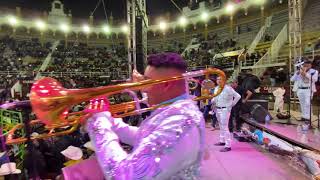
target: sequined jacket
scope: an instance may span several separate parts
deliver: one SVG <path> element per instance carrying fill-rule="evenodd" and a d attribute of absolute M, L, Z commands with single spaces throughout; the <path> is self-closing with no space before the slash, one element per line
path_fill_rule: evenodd
<path fill-rule="evenodd" d="M 192 100 L 180 100 L 166 107 L 160 108 L 152 113 L 151 116 L 144 120 L 139 128 L 130 126 L 122 122 L 122 119 L 113 119 L 100 113 L 96 115 L 88 121 L 87 129 L 96 149 L 96 154 L 98 161 L 106 179 L 127 180 L 134 180 L 138 179 L 149 180 L 153 179 L 162 180 L 170 179 L 175 180 L 199 179 L 199 170 L 204 147 L 204 130 L 205 128 L 203 116 L 196 105 Z M 134 147 L 133 151 L 129 154 L 124 151 L 119 144 L 119 140 Z M 110 129 L 105 122 L 111 119 L 114 122 Z"/>

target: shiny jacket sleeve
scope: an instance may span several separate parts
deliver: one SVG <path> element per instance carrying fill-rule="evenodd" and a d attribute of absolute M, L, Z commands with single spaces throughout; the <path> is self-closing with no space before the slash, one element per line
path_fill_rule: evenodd
<path fill-rule="evenodd" d="M 295 72 L 293 76 L 292 76 L 290 80 L 293 82 L 294 81 L 295 81 L 299 80 L 300 76 L 298 73 L 299 72 Z"/>
<path fill-rule="evenodd" d="M 317 82 L 319 77 L 318 78 L 319 74 L 318 76 L 318 72 L 319 71 L 315 70 L 314 71 L 312 74 L 312 82 Z M 310 73 L 306 73 L 305 77 L 309 80 L 311 80 L 311 74 Z"/>
<path fill-rule="evenodd" d="M 162 123 L 158 126 L 138 143 L 132 153 L 128 154 L 123 150 L 119 144 L 116 133 L 110 127 L 106 122 L 110 122 L 110 117 L 101 117 L 97 116 L 90 119 L 87 125 L 90 137 L 96 148 L 96 155 L 101 168 L 104 174 L 107 179 L 125 180 L 138 179 L 167 179 L 175 174 L 180 170 L 196 161 L 201 144 L 199 138 L 200 134 L 196 124 L 192 119 L 195 118 L 182 115 L 172 115 L 161 120 Z"/>
<path fill-rule="evenodd" d="M 132 146 L 134 145 L 136 137 L 138 130 L 138 128 L 134 126 L 130 126 L 127 124 L 123 122 L 121 118 L 117 118 L 113 119 L 113 124 L 112 129 L 117 135 L 120 139 L 121 142 L 128 144 Z"/>

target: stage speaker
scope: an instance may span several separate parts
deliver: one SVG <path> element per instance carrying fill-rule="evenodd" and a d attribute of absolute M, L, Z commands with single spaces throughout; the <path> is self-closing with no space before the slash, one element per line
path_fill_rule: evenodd
<path fill-rule="evenodd" d="M 256 104 L 251 107 L 251 111 L 250 113 L 253 118 L 259 123 L 266 123 L 264 122 L 269 121 L 273 119 L 271 115 L 266 108 L 265 108 L 259 104 Z"/>
<path fill-rule="evenodd" d="M 138 72 L 142 73 L 143 75 L 146 64 L 146 55 L 144 49 L 144 35 L 143 28 L 144 24 L 143 17 L 141 16 L 137 16 L 135 20 L 136 22 L 136 64 Z"/>
<path fill-rule="evenodd" d="M 248 100 L 246 104 L 248 109 L 251 109 L 254 105 L 258 104 L 262 106 L 264 108 L 268 110 L 268 102 L 269 102 L 268 100 L 260 99 L 250 99 L 252 100 Z"/>

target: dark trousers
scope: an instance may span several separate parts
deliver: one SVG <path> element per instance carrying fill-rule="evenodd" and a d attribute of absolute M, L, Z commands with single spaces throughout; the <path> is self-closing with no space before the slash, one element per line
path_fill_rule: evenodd
<path fill-rule="evenodd" d="M 211 105 L 207 105 L 204 107 L 203 114 L 205 119 L 207 122 L 207 120 L 209 116 L 209 112 L 211 109 Z"/>
<path fill-rule="evenodd" d="M 211 124 L 213 128 L 216 127 L 217 122 L 217 118 L 215 113 L 214 115 L 213 113 L 212 118 Z"/>
<path fill-rule="evenodd" d="M 241 127 L 243 123 L 242 119 L 240 118 L 241 110 L 241 103 L 239 103 L 233 107 L 231 111 L 231 115 L 229 119 L 229 128 L 230 132 L 233 132 L 235 130 L 238 131 L 242 130 L 241 129 Z M 234 121 L 235 122 L 235 126 L 236 126 L 234 130 Z"/>

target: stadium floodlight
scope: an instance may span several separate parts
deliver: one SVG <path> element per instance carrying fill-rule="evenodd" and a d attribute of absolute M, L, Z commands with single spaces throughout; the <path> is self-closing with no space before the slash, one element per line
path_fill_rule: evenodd
<path fill-rule="evenodd" d="M 166 22 L 162 21 L 159 23 L 159 27 L 162 31 L 166 30 L 167 26 Z"/>
<path fill-rule="evenodd" d="M 226 6 L 226 12 L 229 13 L 233 13 L 235 9 L 235 7 L 233 3 L 228 3 Z"/>
<path fill-rule="evenodd" d="M 181 26 L 185 26 L 187 24 L 187 20 L 186 17 L 183 16 L 179 18 L 179 23 Z"/>
<path fill-rule="evenodd" d="M 18 21 L 16 17 L 14 16 L 9 16 L 8 19 L 9 24 L 13 26 L 16 26 L 18 23 Z"/>
<path fill-rule="evenodd" d="M 67 24 L 62 23 L 61 25 L 60 23 L 60 30 L 66 33 L 69 32 L 70 28 Z"/>
<path fill-rule="evenodd" d="M 36 27 L 40 30 L 42 31 L 43 30 L 46 28 L 46 23 L 41 20 L 37 20 L 35 23 Z"/>
<path fill-rule="evenodd" d="M 90 33 L 90 29 L 91 30 L 89 26 L 87 25 L 83 25 L 82 30 L 83 28 L 84 33 L 88 33 L 86 34 Z"/>
<path fill-rule="evenodd" d="M 265 0 L 255 0 L 255 3 L 259 5 L 261 5 L 265 3 Z"/>
<path fill-rule="evenodd" d="M 103 27 L 103 31 L 107 34 L 109 34 L 111 31 L 109 26 L 108 25 L 104 25 Z"/>
<path fill-rule="evenodd" d="M 202 12 L 201 17 L 201 18 L 203 21 L 207 21 L 209 17 L 209 14 L 206 12 Z"/>
<path fill-rule="evenodd" d="M 123 25 L 121 28 L 122 32 L 127 33 L 129 32 L 129 27 L 127 25 Z"/>

